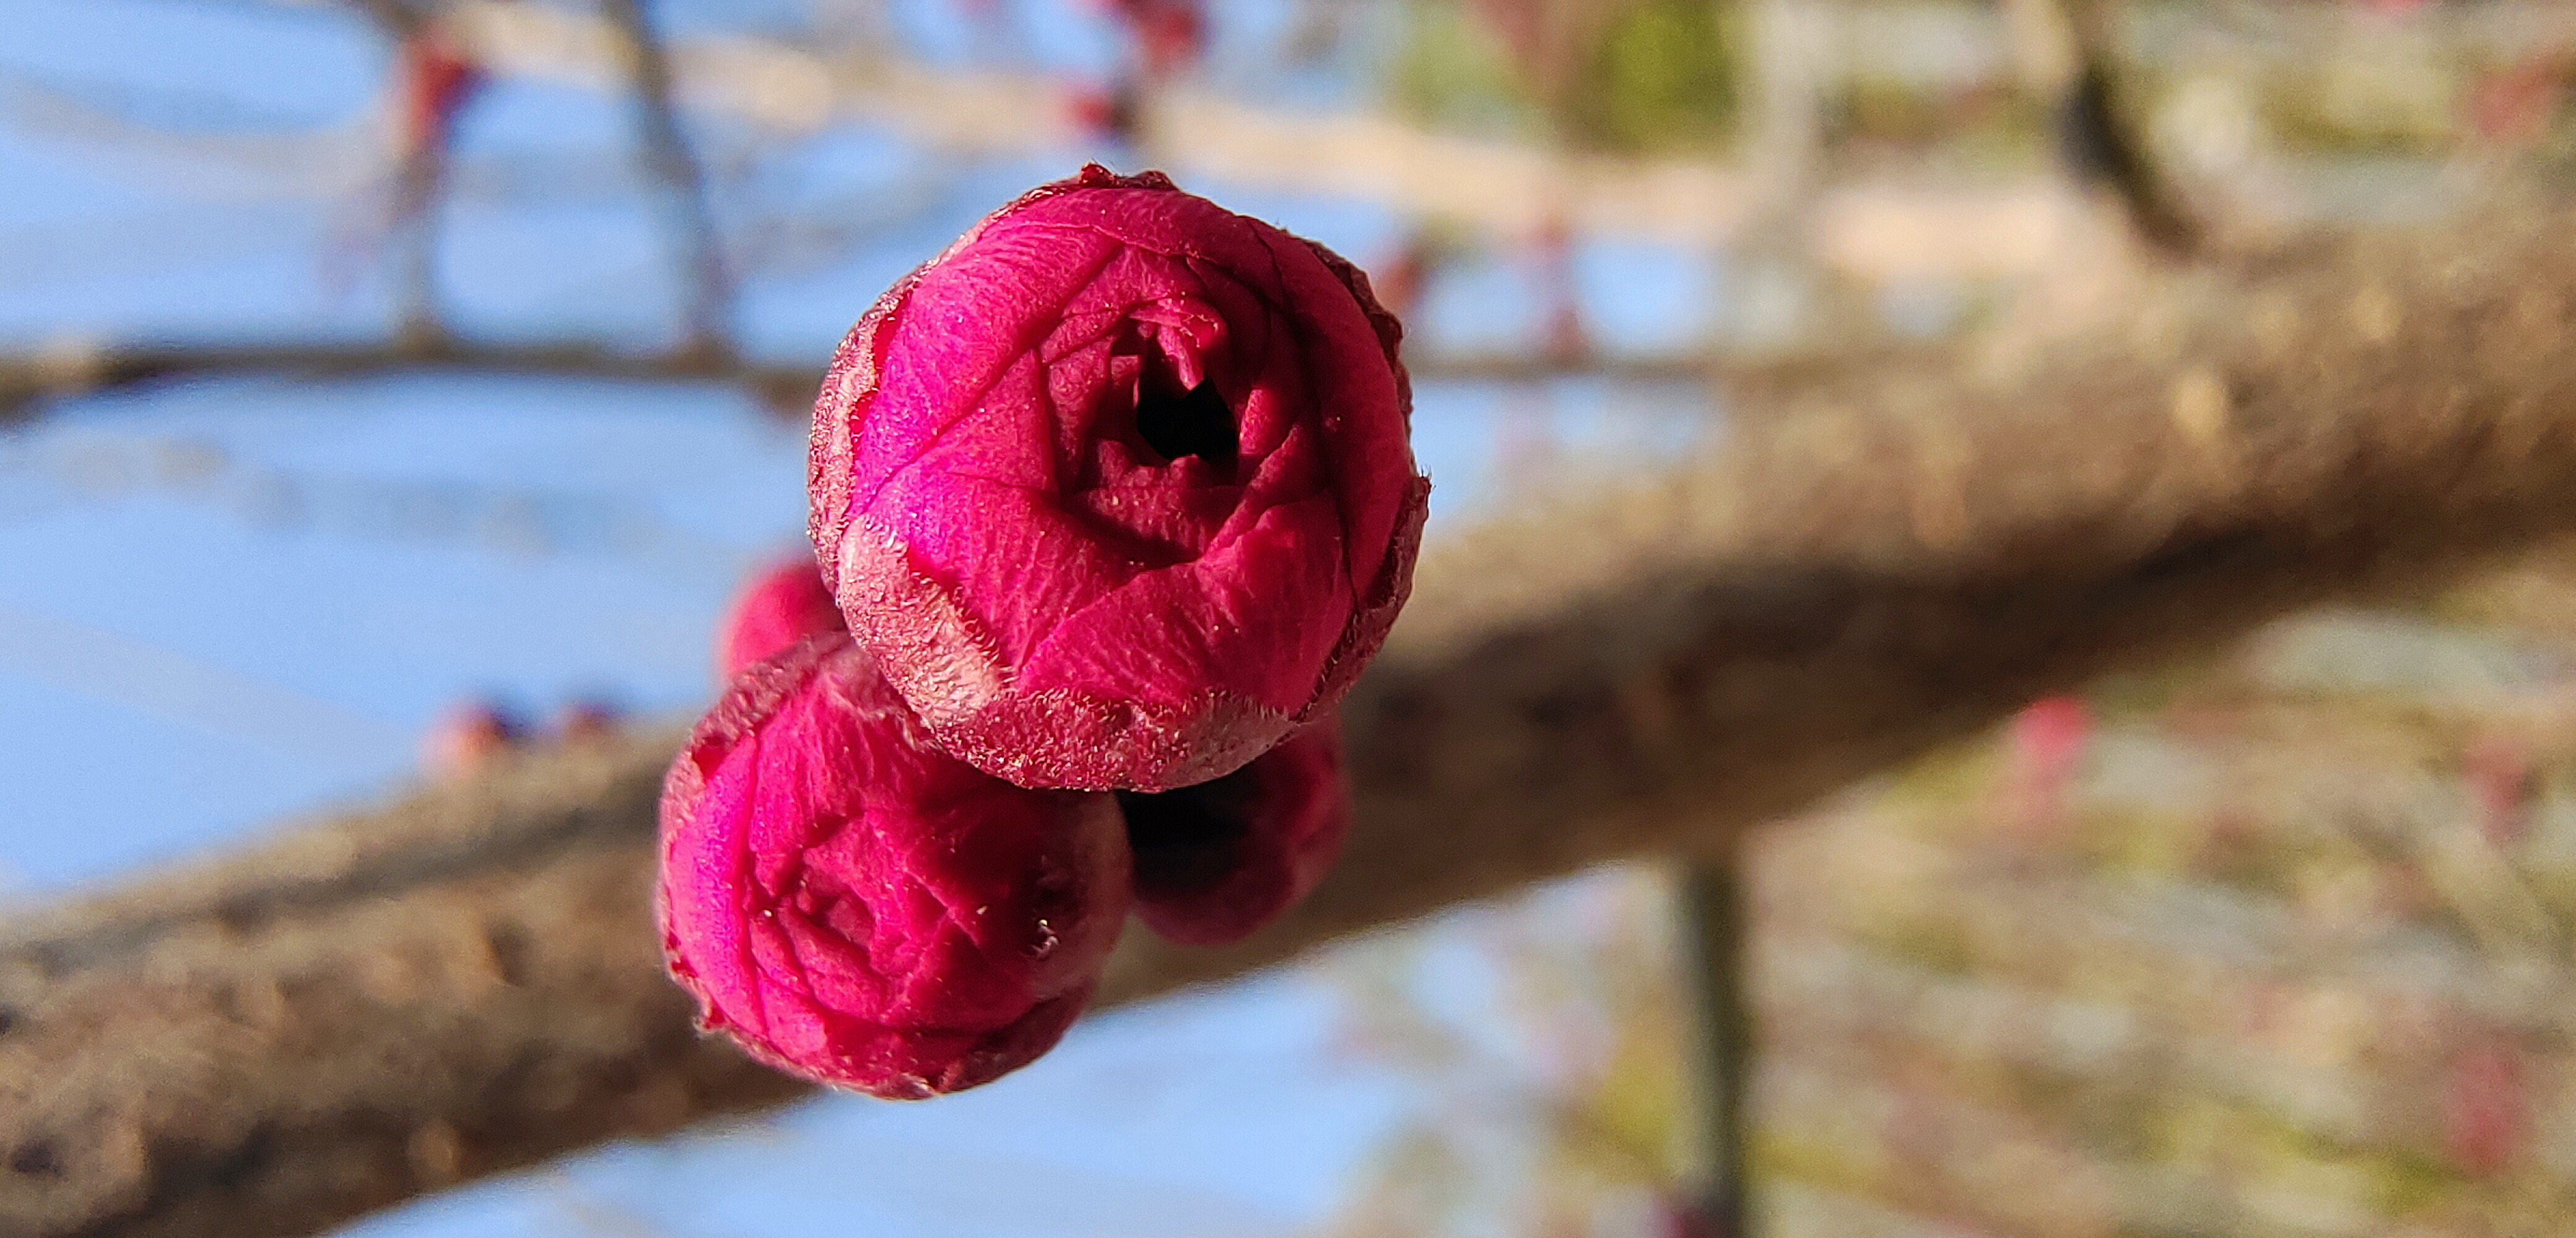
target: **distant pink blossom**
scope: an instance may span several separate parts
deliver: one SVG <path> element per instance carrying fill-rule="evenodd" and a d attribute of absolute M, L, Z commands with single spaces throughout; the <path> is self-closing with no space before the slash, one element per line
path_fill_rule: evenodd
<path fill-rule="evenodd" d="M 1186 945 L 1224 945 L 1251 935 L 1303 899 L 1330 869 L 1348 832 L 1350 813 L 1337 721 L 1329 718 L 1304 728 L 1243 768 L 1208 782 L 1163 793 L 1119 792 L 1134 858 L 1135 911 L 1146 926 L 1167 939 Z"/>
<path fill-rule="evenodd" d="M 1182 192 L 1158 173 L 1121 178 L 1095 166 L 1012 202 L 886 293 L 844 340 L 817 403 L 811 456 L 809 532 L 853 632 L 944 746 L 968 762 L 1020 785 L 1167 791 L 1232 772 L 1338 701 L 1379 646 L 1408 592 L 1428 488 L 1409 451 L 1410 386 L 1396 355 L 1401 328 L 1371 297 L 1365 275 L 1325 249 Z"/>
<path fill-rule="evenodd" d="M 1077 83 L 1063 87 L 1062 102 L 1067 119 L 1088 136 L 1096 139 L 1121 143 L 1133 143 L 1138 136 L 1143 102 L 1139 89 L 1132 81 L 1122 80 L 1104 85 Z"/>
<path fill-rule="evenodd" d="M 1208 38 L 1208 23 L 1203 0 L 1095 0 L 1096 6 L 1106 11 L 1129 31 L 1146 75 L 1158 79 L 1170 77 L 1204 57 Z"/>
<path fill-rule="evenodd" d="M 459 114 L 485 83 L 485 71 L 441 28 L 434 24 L 423 26 L 404 39 L 400 48 L 398 70 L 397 138 L 407 158 L 433 148 L 443 150 L 450 145 Z"/>
<path fill-rule="evenodd" d="M 591 743 L 611 738 L 620 732 L 625 722 L 624 710 L 611 700 L 598 697 L 581 697 L 565 703 L 555 714 L 552 731 L 560 740 L 576 743 Z"/>
<path fill-rule="evenodd" d="M 2519 1158 L 2530 1138 L 2530 1087 L 2519 1051 L 2509 1039 L 2493 1036 L 2460 1052 L 2450 1063 L 2443 1096 L 2446 1142 L 2455 1167 L 2473 1177 L 2492 1177 Z"/>
<path fill-rule="evenodd" d="M 981 1084 L 1032 1060 L 1054 1044 L 1084 1006 L 1127 912 L 1130 862 L 1114 800 L 1108 795 L 1018 789 L 941 754 L 855 644 L 831 633 L 750 668 L 699 725 L 665 780 L 658 912 L 670 971 L 700 1001 L 703 1027 L 724 1030 L 758 1059 L 809 1078 L 890 1098 L 920 1098 Z"/>
<path fill-rule="evenodd" d="M 2473 741 L 2463 755 L 2463 777 L 2476 809 L 2480 831 L 2493 846 L 2508 847 L 2521 839 L 2528 830 L 2529 804 L 2535 792 L 2535 774 L 2526 748 L 2509 735 L 2490 734 Z"/>
<path fill-rule="evenodd" d="M 2034 835 L 2052 834 L 2063 826 L 2070 794 L 2095 731 L 2095 718 L 2084 699 L 2071 695 L 2053 695 L 2030 702 L 2013 719 L 2008 732 L 2012 806 L 2019 828 Z"/>
<path fill-rule="evenodd" d="M 729 680 L 754 663 L 770 658 L 816 634 L 845 630 L 846 626 L 831 592 L 811 558 L 799 557 L 767 568 L 745 586 L 719 627 L 718 667 L 722 677 Z"/>
<path fill-rule="evenodd" d="M 424 767 L 436 778 L 457 779 L 477 773 L 528 738 L 528 727 L 515 713 L 492 701 L 470 698 L 453 705 L 437 719 L 423 737 L 421 754 Z"/>

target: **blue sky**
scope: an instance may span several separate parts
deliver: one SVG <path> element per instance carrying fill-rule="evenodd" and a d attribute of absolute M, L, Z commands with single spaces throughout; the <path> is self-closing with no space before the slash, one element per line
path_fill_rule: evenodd
<path fill-rule="evenodd" d="M 0 906 L 218 846 L 295 814 L 390 793 L 411 777 L 422 728 L 461 697 L 490 695 L 538 716 L 583 697 L 674 715 L 705 701 L 712 623 L 742 575 L 801 541 L 803 432 L 727 389 L 443 375 L 306 383 L 250 378 L 155 386 L 67 402 L 0 438 L 0 785 Z M 1041 1066 L 977 1092 L 919 1107 L 825 1099 L 737 1129 L 615 1149 L 395 1211 L 350 1231 L 371 1236 L 616 1232 L 621 1215 L 673 1236 L 765 1234 L 823 1219 L 836 1234 L 1287 1234 L 1323 1220 L 1411 1101 L 1401 1076 L 1336 1049 L 1336 997 L 1294 973 L 1088 1021 Z M 385 51 L 333 7 L 143 0 L 0 1 L 0 341 L 377 335 L 391 300 L 367 255 L 365 129 Z M 650 224 L 629 186 L 579 174 L 621 159 L 626 129 L 613 104 L 576 91 L 503 82 L 467 114 L 460 157 L 492 175 L 453 209 L 441 276 L 462 329 L 484 335 L 579 332 L 651 342 L 668 329 L 673 301 Z M 819 357 L 882 287 L 997 203 L 1083 158 L 949 166 L 890 134 L 836 130 L 797 141 L 727 175 L 729 218 L 783 204 L 848 210 L 866 227 L 860 244 L 747 277 L 738 314 L 746 349 L 764 357 Z M 1686 448 L 1709 421 L 1696 396 L 1568 382 L 1526 390 L 1424 385 L 1416 449 L 1435 482 L 1435 531 L 1509 499 L 1490 466 L 1504 441 L 1622 460 Z M 1619 348 L 1673 347 L 1705 327 L 1708 264 L 1642 248 L 1585 247 L 1577 275 L 1594 328 Z M 1417 330 L 1452 343 L 1509 347 L 1536 327 L 1528 270 L 1497 260 L 1437 285 Z M 1392 246 L 1402 223 L 1365 204 L 1244 195 L 1191 186 L 1365 259 Z M 1107 35 L 1079 11 L 1031 4 L 1029 56 L 1079 68 L 1111 55 Z M 986 55 L 947 5 L 895 6 L 936 57 Z M 1218 54 L 1256 63 L 1276 9 L 1229 5 Z M 1348 90 L 1349 66 L 1255 85 L 1277 98 L 1312 100 Z M 675 10 L 683 28 L 763 21 L 763 8 L 695 3 Z"/>

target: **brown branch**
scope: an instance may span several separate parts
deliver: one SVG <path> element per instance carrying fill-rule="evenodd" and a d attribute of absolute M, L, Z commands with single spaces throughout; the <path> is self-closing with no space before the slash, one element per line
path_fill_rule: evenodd
<path fill-rule="evenodd" d="M 1222 951 L 1180 950 L 1132 933 L 1113 960 L 1102 1000 L 1121 1003 L 1272 963 L 1322 942 L 1628 854 L 1714 847 L 1872 771 L 1983 726 L 2032 694 L 2220 640 L 2299 604 L 2458 573 L 2515 546 L 2576 530 L 2576 371 L 2565 328 L 2576 299 L 2576 231 L 2562 218 L 2488 227 L 2425 253 L 2347 254 L 2327 273 L 2284 271 L 2246 297 L 2201 290 L 2194 310 L 2141 313 L 2133 333 L 2015 383 L 1971 375 L 1918 379 L 1745 428 L 1714 461 L 1453 540 L 1425 562 L 1414 609 L 1345 709 L 1359 820 L 1343 863 L 1307 904 L 1250 943 Z M 0 1232 L 27 1236 L 304 1234 L 425 1190 L 581 1147 L 787 1100 L 801 1089 L 689 1031 L 684 1000 L 660 975 L 645 904 L 662 736 L 530 757 L 477 784 L 432 791 L 0 930 Z"/>
<path fill-rule="evenodd" d="M 37 402 L 178 377 L 259 374 L 341 377 L 416 369 L 446 369 L 642 381 L 701 380 L 739 385 L 800 416 L 811 403 L 825 363 L 757 363 L 686 348 L 665 352 L 628 352 L 603 342 L 572 340 L 515 343 L 428 338 L 385 342 L 223 342 L 119 345 L 74 342 L 21 353 L 0 352 L 0 425 L 34 416 Z M 1807 380 L 1818 371 L 1818 362 L 1738 362 L 1692 355 L 1551 357 L 1532 352 L 1517 354 L 1433 354 L 1408 357 L 1408 368 L 1418 380 L 1523 383 L 1558 377 L 1583 377 L 1654 383 L 1723 382 L 1734 390 L 1767 391 Z"/>
<path fill-rule="evenodd" d="M 115 345 L 74 342 L 18 354 L 0 353 L 0 425 L 33 416 L 39 401 L 178 377 L 276 373 L 316 377 L 337 377 L 415 369 L 448 369 L 654 381 L 697 379 L 734 382 L 755 390 L 809 403 L 820 378 L 821 366 L 765 366 L 733 362 L 701 352 L 637 353 L 590 341 L 511 343 L 465 341 L 447 337 L 411 337 L 396 341 L 341 343 L 286 341 Z"/>

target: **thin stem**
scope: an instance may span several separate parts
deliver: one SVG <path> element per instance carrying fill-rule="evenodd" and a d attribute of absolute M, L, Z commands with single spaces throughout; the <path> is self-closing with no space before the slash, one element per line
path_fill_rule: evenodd
<path fill-rule="evenodd" d="M 1756 1047 L 1746 964 L 1750 941 L 1749 905 L 1739 851 L 1724 858 L 1692 861 L 1681 876 L 1676 909 L 1687 1020 L 1690 1118 L 1686 1131 L 1692 1196 L 1701 1238 L 1745 1238 L 1749 1233 L 1749 1087 Z"/>
<path fill-rule="evenodd" d="M 432 348 L 448 337 L 436 290 L 436 266 L 441 237 L 440 199 L 446 180 L 448 153 L 445 142 L 398 130 L 395 168 L 387 210 L 388 242 L 398 247 L 393 272 L 397 337 L 411 348 Z M 371 19 L 397 50 L 397 76 L 412 73 L 411 53 L 416 42 L 426 35 L 430 22 L 412 6 L 396 0 L 353 0 L 353 7 Z M 396 82 L 398 96 L 415 88 L 411 81 Z M 398 112 L 410 102 L 397 97 Z"/>
<path fill-rule="evenodd" d="M 2136 100 L 2130 96 L 2116 49 L 2118 10 L 2112 0 L 2062 0 L 2072 54 L 2070 70 L 2056 95 L 2054 120 L 2060 161 L 2079 182 L 2108 190 L 2120 203 L 2139 238 L 2167 257 L 2186 258 L 2201 248 L 2205 230 L 2187 206 L 2144 135 Z"/>
<path fill-rule="evenodd" d="M 601 0 L 605 18 L 627 43 L 642 162 L 655 190 L 683 296 L 683 351 L 714 357 L 729 354 L 730 282 L 706 194 L 701 164 L 685 138 L 672 97 L 673 79 L 668 51 L 642 0 Z"/>

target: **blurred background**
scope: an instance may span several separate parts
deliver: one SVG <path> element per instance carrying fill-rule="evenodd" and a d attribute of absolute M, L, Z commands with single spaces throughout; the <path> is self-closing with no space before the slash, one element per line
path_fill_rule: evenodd
<path fill-rule="evenodd" d="M 467 774 L 496 751 L 686 715 L 711 697 L 713 625 L 744 577 L 802 545 L 804 420 L 824 358 L 877 293 L 1000 202 L 1089 161 L 1145 168 L 1351 256 L 1408 324 L 1419 459 L 1436 481 L 1431 537 L 1724 444 L 1741 418 L 1799 416 L 1786 390 L 1954 349 L 2024 350 L 2121 316 L 2158 268 L 2361 227 L 2434 223 L 2576 171 L 2576 7 L 2534 3 L 2001 0 L 0 0 L 0 913 L 243 840 L 294 816 Z M 836 1097 L 428 1197 L 348 1228 L 353 1235 L 1499 1235 L 1681 1238 L 1717 1232 L 1704 1183 L 1731 1168 L 1748 1181 L 1754 1234 L 1785 1236 L 2546 1235 L 2576 1226 L 2576 561 L 2544 555 L 2427 601 L 2297 616 L 2235 646 L 2030 704 L 2010 724 L 1761 833 L 1728 865 L 1619 867 L 1340 946 L 1293 968 L 1090 1019 L 1035 1069 L 922 1107 Z M 1710 1028 L 1750 1014 L 1748 1137 L 1737 1147 L 1688 1101 L 1711 1071 Z M 1712 905 L 1742 928 L 1702 949 Z"/>

